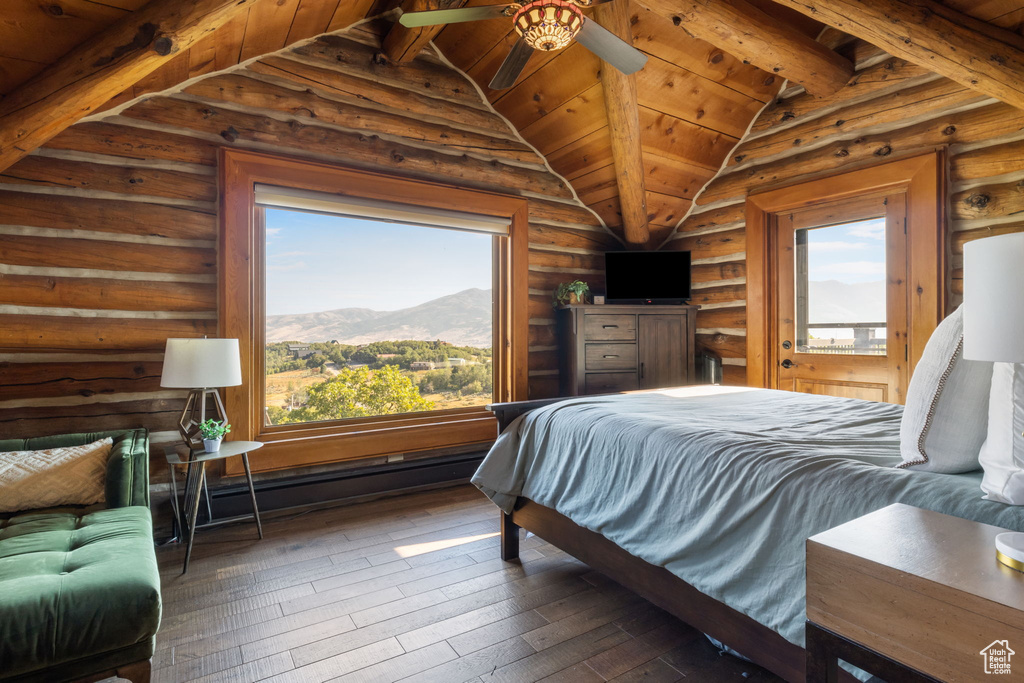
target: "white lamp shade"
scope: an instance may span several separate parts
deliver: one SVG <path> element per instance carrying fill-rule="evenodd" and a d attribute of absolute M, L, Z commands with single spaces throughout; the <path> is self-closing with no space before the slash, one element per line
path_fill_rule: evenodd
<path fill-rule="evenodd" d="M 971 360 L 1016 363 L 1024 363 L 1024 233 L 1014 233 L 967 242 L 964 247 L 964 358 Z"/>
<path fill-rule="evenodd" d="M 236 386 L 242 384 L 239 345 L 238 339 L 171 339 L 167 339 L 161 382 L 161 387 L 172 388 L 190 388 L 188 389 Z"/>

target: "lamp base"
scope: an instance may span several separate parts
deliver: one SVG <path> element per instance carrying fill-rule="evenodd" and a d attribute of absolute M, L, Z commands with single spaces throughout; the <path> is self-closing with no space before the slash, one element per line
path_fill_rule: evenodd
<path fill-rule="evenodd" d="M 1019 572 L 1024 572 L 1024 533 L 1020 532 L 1006 532 L 996 536 L 995 541 L 997 560 L 1004 565 L 1009 567 Z"/>
<path fill-rule="evenodd" d="M 214 388 L 191 389 L 183 411 L 178 423 L 178 429 L 185 443 L 192 452 L 204 450 L 200 433 L 199 425 L 207 419 L 207 399 L 212 395 L 215 415 L 208 416 L 223 422 L 227 421 L 225 409 L 218 390 Z"/>

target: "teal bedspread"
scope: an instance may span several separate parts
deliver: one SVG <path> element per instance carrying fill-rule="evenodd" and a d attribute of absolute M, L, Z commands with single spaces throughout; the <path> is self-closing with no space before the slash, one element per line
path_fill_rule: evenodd
<path fill-rule="evenodd" d="M 506 512 L 520 495 L 553 509 L 652 564 L 662 566 L 706 594 L 746 614 L 796 644 L 803 645 L 805 612 L 805 538 L 897 502 L 1017 530 L 1024 530 L 1024 509 L 982 500 L 981 473 L 950 475 L 898 470 L 901 406 L 769 390 L 692 387 L 622 395 L 571 399 L 525 414 L 501 435 L 472 480 Z"/>

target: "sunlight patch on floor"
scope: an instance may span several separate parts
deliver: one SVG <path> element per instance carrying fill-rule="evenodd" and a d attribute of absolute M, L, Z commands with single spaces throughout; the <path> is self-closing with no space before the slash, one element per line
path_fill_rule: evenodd
<path fill-rule="evenodd" d="M 395 548 L 395 552 L 402 558 L 410 557 L 470 543 L 498 536 L 499 532 L 491 533 L 422 543 L 402 546 Z"/>

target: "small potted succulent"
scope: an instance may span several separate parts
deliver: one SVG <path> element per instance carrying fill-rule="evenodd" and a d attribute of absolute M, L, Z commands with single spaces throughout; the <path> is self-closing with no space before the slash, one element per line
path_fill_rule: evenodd
<path fill-rule="evenodd" d="M 219 451 L 224 436 L 231 431 L 231 426 L 226 421 L 222 422 L 210 419 L 200 423 L 199 428 L 202 438 L 205 452 L 211 453 Z"/>
<path fill-rule="evenodd" d="M 570 282 L 561 283 L 555 288 L 552 305 L 555 309 L 562 305 L 571 304 L 585 303 L 590 291 L 588 283 L 578 280 Z"/>

